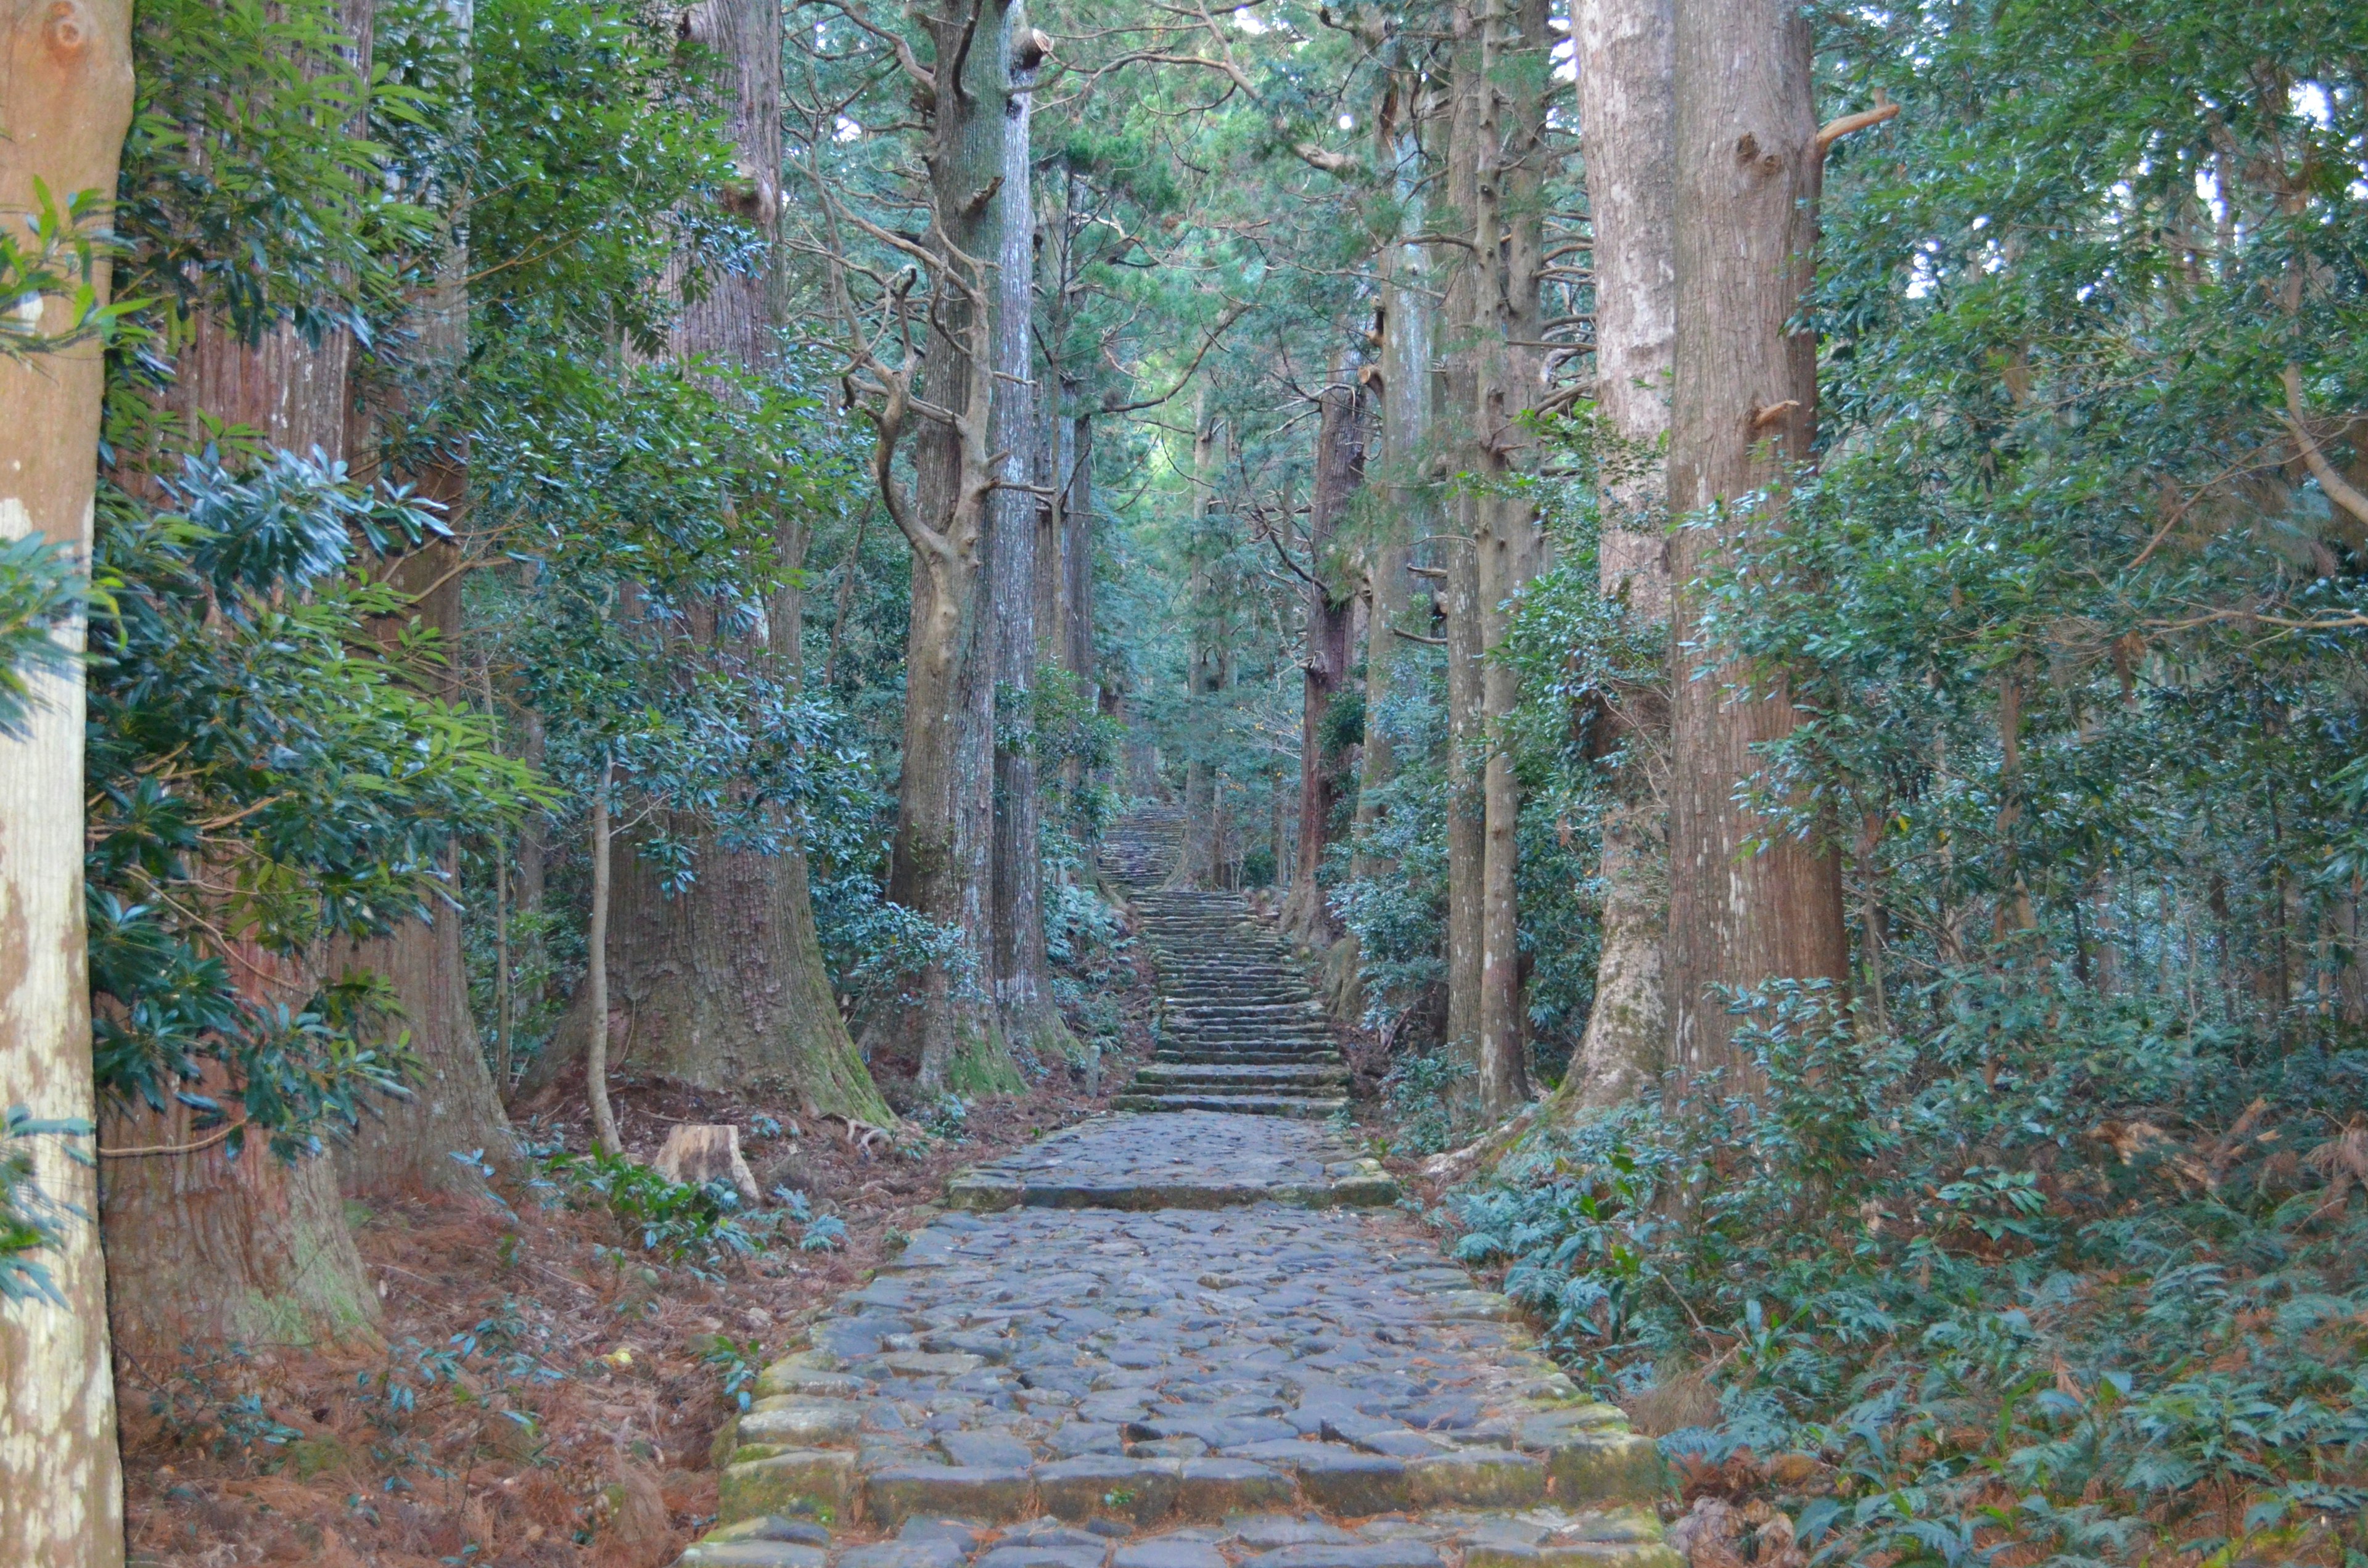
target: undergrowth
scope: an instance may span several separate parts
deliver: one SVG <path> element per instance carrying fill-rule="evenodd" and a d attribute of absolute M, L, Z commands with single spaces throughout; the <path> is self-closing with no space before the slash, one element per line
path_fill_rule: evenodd
<path fill-rule="evenodd" d="M 1694 1498 L 1754 1496 L 1785 1514 L 1762 1559 L 1884 1564 L 2368 1562 L 2368 1219 L 2351 1189 L 2368 1176 L 2368 1051 L 2271 1050 L 2131 998 L 2103 998 L 2041 976 L 1953 978 L 1941 1028 L 1911 1040 L 1871 1028 L 1816 989 L 1782 988 L 1748 1000 L 1745 1042 L 1767 1086 L 1758 1096 L 1719 1084 L 1549 1132 L 1433 1211 L 1464 1261 L 1502 1266 L 1505 1290 L 1543 1321 L 1557 1356 L 1662 1436 Z"/>

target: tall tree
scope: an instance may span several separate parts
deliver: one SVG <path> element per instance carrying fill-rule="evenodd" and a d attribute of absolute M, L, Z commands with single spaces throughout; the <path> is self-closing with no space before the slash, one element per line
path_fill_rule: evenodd
<path fill-rule="evenodd" d="M 1308 511 L 1308 561 L 1301 662 L 1303 688 L 1296 858 L 1281 917 L 1284 927 L 1307 943 L 1326 943 L 1334 933 L 1322 881 L 1323 857 L 1342 785 L 1340 750 L 1333 740 L 1332 704 L 1348 679 L 1351 625 L 1356 597 L 1350 563 L 1341 558 L 1335 535 L 1363 481 L 1369 400 L 1345 355 L 1337 355 L 1319 398 L 1322 407 L 1315 450 L 1315 481 Z"/>
<path fill-rule="evenodd" d="M 0 1559 L 31 1568 L 109 1568 L 123 1562 L 121 1489 L 106 1309 L 108 1286 L 96 1225 L 97 1185 L 87 1163 L 71 1158 L 60 1136 L 34 1136 L 12 1144 L 0 1158 L 29 1157 L 31 1179 L 66 1209 L 40 1260 L 56 1294 L 0 1299 Z M 28 672 L 29 712 L 0 734 L 0 1096 L 43 1122 L 89 1125 L 95 1114 L 83 876 L 84 688 L 75 663 L 83 630 L 78 617 L 50 632 L 70 655 L 58 669 Z M 45 188 L 54 208 L 87 191 L 103 203 L 114 192 L 119 153 L 132 108 L 131 6 L 120 0 L 17 0 L 8 6 L 0 68 L 6 127 L 0 140 L 0 212 L 13 260 Z M 44 354 L 13 343 L 0 357 L 0 548 L 34 537 L 88 566 L 104 367 L 98 344 L 87 341 Z M 63 339 L 78 324 L 72 291 L 43 293 L 31 332 Z M 92 271 L 93 304 L 105 305 L 108 278 L 103 260 Z"/>
<path fill-rule="evenodd" d="M 185 1344 L 265 1340 L 299 1343 L 376 1338 L 379 1312 L 346 1221 L 332 1161 L 315 1153 L 279 1159 L 261 1145 L 242 1151 L 220 1133 L 195 1135 L 188 1104 L 177 1100 L 165 1111 L 128 1104 L 113 1108 L 101 1130 L 107 1160 L 101 1206 L 113 1274 L 108 1305 L 120 1356 L 152 1370 L 168 1365 Z M 266 450 L 345 460 L 353 415 L 353 334 L 343 326 L 308 332 L 276 315 L 245 330 L 225 310 L 209 305 L 197 310 L 164 402 L 198 443 L 211 421 L 248 434 Z M 267 943 L 253 910 L 254 927 L 230 930 L 227 958 L 245 999 L 265 1009 L 302 1012 L 324 982 L 324 950 Z M 337 7 L 336 50 L 311 63 L 324 78 L 341 78 L 358 132 L 367 96 L 374 11 L 370 0 L 347 0 Z M 234 1087 L 222 1064 L 208 1067 L 199 1092 L 217 1096 Z"/>
<path fill-rule="evenodd" d="M 889 1114 L 841 1017 L 821 952 L 803 850 L 792 842 L 769 852 L 731 847 L 711 836 L 698 847 L 693 880 L 676 889 L 662 869 L 627 846 L 617 863 L 608 962 L 612 1002 L 631 1009 L 633 1065 L 707 1087 L 771 1086 L 814 1110 L 883 1120 Z M 719 194 L 729 218 L 755 233 L 744 264 L 702 278 L 687 295 L 670 335 L 669 352 L 726 371 L 721 395 L 735 397 L 729 372 L 758 380 L 778 369 L 784 290 L 780 252 L 783 26 L 779 6 L 750 0 L 702 0 L 683 14 L 683 36 L 715 79 L 737 176 Z M 752 494 L 738 500 L 751 511 L 775 505 L 773 585 L 765 597 L 762 637 L 732 631 L 729 616 L 706 617 L 694 634 L 745 641 L 746 654 L 762 648 L 792 680 L 799 675 L 806 524 L 797 502 Z M 562 1038 L 571 1048 L 592 1027 L 588 1017 L 572 1018 Z"/>
<path fill-rule="evenodd" d="M 1483 641 L 1479 566 L 1482 501 L 1470 480 L 1488 469 L 1491 460 L 1474 449 L 1486 334 L 1494 324 L 1489 299 L 1496 256 L 1478 248 L 1482 180 L 1493 158 L 1482 142 L 1495 119 L 1487 73 L 1488 40 L 1473 6 L 1454 7 L 1444 208 L 1438 222 L 1462 243 L 1450 246 L 1440 318 L 1443 371 L 1434 416 L 1458 477 L 1440 556 L 1447 662 L 1446 842 L 1448 858 L 1445 944 L 1448 1049 L 1477 1074 L 1480 1051 L 1486 834 Z"/>
<path fill-rule="evenodd" d="M 500 1095 L 488 1069 L 470 1002 L 459 907 L 448 904 L 427 920 L 407 921 L 383 938 L 354 945 L 330 960 L 381 975 L 399 997 L 420 1072 L 412 1095 L 382 1103 L 336 1152 L 345 1190 L 358 1195 L 393 1187 L 469 1189 L 482 1187 L 481 1169 L 515 1165 Z M 356 466 L 370 475 L 390 470 L 455 524 L 466 514 L 469 479 L 464 439 L 450 428 L 426 432 L 415 460 L 381 456 L 387 424 L 434 417 L 428 410 L 452 403 L 468 348 L 468 256 L 461 192 L 430 190 L 418 194 L 449 209 L 448 227 L 433 281 L 416 300 L 409 317 L 410 361 L 390 393 L 368 405 L 355 423 L 359 439 L 381 449 Z M 408 618 L 389 618 L 381 635 L 393 642 L 411 625 L 431 631 L 452 652 L 461 630 L 461 553 L 453 539 L 432 540 L 398 559 L 388 576 L 410 599 Z M 447 10 L 464 59 L 473 32 L 473 0 L 447 0 Z M 461 701 L 466 669 L 455 657 L 443 666 L 440 697 Z"/>
<path fill-rule="evenodd" d="M 1694 520 L 1674 536 L 1668 966 L 1672 1067 L 1687 1078 L 1723 1069 L 1735 1083 L 1750 1070 L 1733 1047 L 1734 1022 L 1719 993 L 1782 977 L 1846 979 L 1849 959 L 1838 863 L 1830 852 L 1771 825 L 1737 793 L 1762 766 L 1757 748 L 1791 733 L 1798 718 L 1781 684 L 1720 661 L 1702 636 L 1702 576 L 1744 537 L 1782 528 L 1788 469 L 1810 460 L 1816 397 L 1815 341 L 1791 325 L 1812 261 L 1822 154 L 1812 95 L 1812 38 L 1806 15 L 1783 0 L 1688 0 L 1675 14 L 1674 380 L 1668 456 L 1670 511 Z"/>
<path fill-rule="evenodd" d="M 996 382 L 988 441 L 1002 468 L 988 504 L 988 567 L 994 687 L 994 817 L 991 863 L 993 980 L 996 1010 L 1007 1046 L 1044 1057 L 1073 1052 L 1075 1044 L 1051 996 L 1042 915 L 1040 787 L 1037 774 L 1033 697 L 1039 658 L 1040 528 L 1033 482 L 1045 431 L 1041 417 L 1042 388 L 1031 397 L 1036 268 L 1030 89 L 1045 55 L 1045 41 L 1013 7 L 998 187 L 993 199 L 1006 208 L 993 258 L 994 324 L 991 343 Z"/>
<path fill-rule="evenodd" d="M 888 510 L 913 549 L 904 742 L 889 895 L 951 934 L 951 945 L 924 965 L 916 1005 L 877 1022 L 882 1035 L 916 1047 L 918 1085 L 927 1093 L 1017 1088 L 1019 1083 L 994 1005 L 993 886 L 996 654 L 989 582 L 992 494 L 1024 452 L 998 451 L 993 444 L 998 398 L 1028 403 L 1024 357 L 1014 384 L 999 390 L 996 373 L 997 267 L 1007 254 L 1001 236 L 1030 226 L 1026 190 L 1006 188 L 1017 12 L 1008 0 L 973 6 L 943 3 L 911 16 L 928 60 L 905 40 L 858 17 L 866 34 L 888 42 L 925 119 L 925 184 L 914 193 L 929 215 L 925 240 L 916 241 L 870 220 L 825 188 L 834 307 L 876 432 L 872 471 Z M 917 270 L 865 302 L 882 316 L 881 334 L 860 324 L 845 231 L 851 227 Z M 913 352 L 919 275 L 928 279 L 927 363 Z M 896 458 L 907 435 L 915 439 L 909 489 Z M 894 342 L 904 351 L 893 363 L 877 347 Z"/>
<path fill-rule="evenodd" d="M 1474 427 L 1478 608 L 1484 657 L 1482 708 L 1485 745 L 1478 1025 L 1481 1099 L 1485 1113 L 1500 1119 L 1528 1097 L 1517 881 L 1520 802 L 1509 726 L 1519 697 L 1518 677 L 1504 647 L 1517 597 L 1543 562 L 1545 543 L 1533 498 L 1512 481 L 1523 449 L 1532 444 L 1520 424 L 1542 391 L 1544 326 L 1541 306 L 1549 54 L 1547 0 L 1493 0 L 1482 23 L 1483 95 L 1474 233 L 1486 290 Z"/>
<path fill-rule="evenodd" d="M 1671 244 L 1674 132 L 1672 0 L 1577 0 L 1576 17 L 1579 66 L 1577 91 L 1594 275 L 1600 587 L 1641 622 L 1665 624 L 1668 614 L 1667 483 L 1661 449 L 1668 426 L 1668 390 L 1673 341 Z M 1557 1111 L 1620 1103 L 1656 1079 L 1667 1052 L 1667 1010 L 1662 985 L 1662 949 L 1667 924 L 1661 805 L 1652 775 L 1665 740 L 1666 716 L 1649 695 L 1640 694 L 1610 714 L 1610 743 L 1622 752 L 1601 829 L 1601 941 L 1593 1002 L 1576 1061 L 1557 1094 Z"/>
<path fill-rule="evenodd" d="M 1434 531 L 1436 477 L 1431 473 L 1435 306 L 1429 246 L 1420 242 L 1425 218 L 1419 123 L 1428 89 L 1423 74 L 1406 59 L 1403 34 L 1391 41 L 1397 55 L 1375 122 L 1375 157 L 1386 173 L 1395 218 L 1381 264 L 1379 361 L 1375 369 L 1380 390 L 1379 474 L 1365 568 L 1366 624 L 1363 740 L 1355 817 L 1360 842 L 1349 872 L 1354 880 L 1372 879 L 1385 869 L 1364 845 L 1377 829 L 1396 767 L 1395 743 L 1387 720 L 1402 640 L 1416 633 L 1404 623 L 1411 600 L 1411 542 Z"/>

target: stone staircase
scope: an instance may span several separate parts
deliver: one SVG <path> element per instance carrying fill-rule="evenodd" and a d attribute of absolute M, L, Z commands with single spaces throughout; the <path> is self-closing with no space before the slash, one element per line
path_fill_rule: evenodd
<path fill-rule="evenodd" d="M 1343 1108 L 1349 1077 L 1322 1009 L 1281 943 L 1254 925 L 1242 895 L 1143 885 L 1169 876 L 1180 845 L 1180 813 L 1142 814 L 1121 820 L 1107 836 L 1101 858 L 1106 872 L 1138 888 L 1133 896 L 1139 928 L 1157 970 L 1161 1000 L 1159 1043 L 1154 1057 L 1115 1104 L 1120 1110 L 1211 1111 L 1322 1119 Z"/>

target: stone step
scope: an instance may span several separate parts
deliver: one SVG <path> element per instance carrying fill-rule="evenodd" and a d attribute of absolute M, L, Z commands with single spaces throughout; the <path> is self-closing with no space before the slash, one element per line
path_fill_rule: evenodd
<path fill-rule="evenodd" d="M 1139 1094 L 1129 1092 L 1113 1100 L 1117 1109 L 1145 1112 L 1212 1111 L 1313 1119 L 1327 1119 L 1346 1108 L 1346 1098 L 1313 1098 L 1277 1096 L 1242 1096 L 1198 1094 Z"/>
<path fill-rule="evenodd" d="M 1152 1058 L 1154 1062 L 1181 1065 L 1265 1065 L 1292 1066 L 1304 1065 L 1345 1066 L 1344 1059 L 1334 1050 L 1289 1051 L 1190 1045 L 1181 1042 L 1158 1048 Z"/>
<path fill-rule="evenodd" d="M 1222 1083 L 1245 1084 L 1340 1084 L 1348 1077 L 1344 1067 L 1319 1063 L 1254 1064 L 1243 1062 L 1223 1063 L 1153 1063 L 1143 1068 L 1136 1081 L 1138 1086 L 1153 1084 L 1185 1085 Z"/>

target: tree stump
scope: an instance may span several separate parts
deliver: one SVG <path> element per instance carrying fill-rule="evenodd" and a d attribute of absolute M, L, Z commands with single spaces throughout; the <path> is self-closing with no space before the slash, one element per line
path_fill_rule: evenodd
<path fill-rule="evenodd" d="M 674 1127 L 652 1167 L 672 1182 L 702 1184 L 713 1180 L 726 1180 L 753 1204 L 762 1197 L 752 1172 L 741 1153 L 737 1127 L 715 1124 L 686 1124 Z"/>

